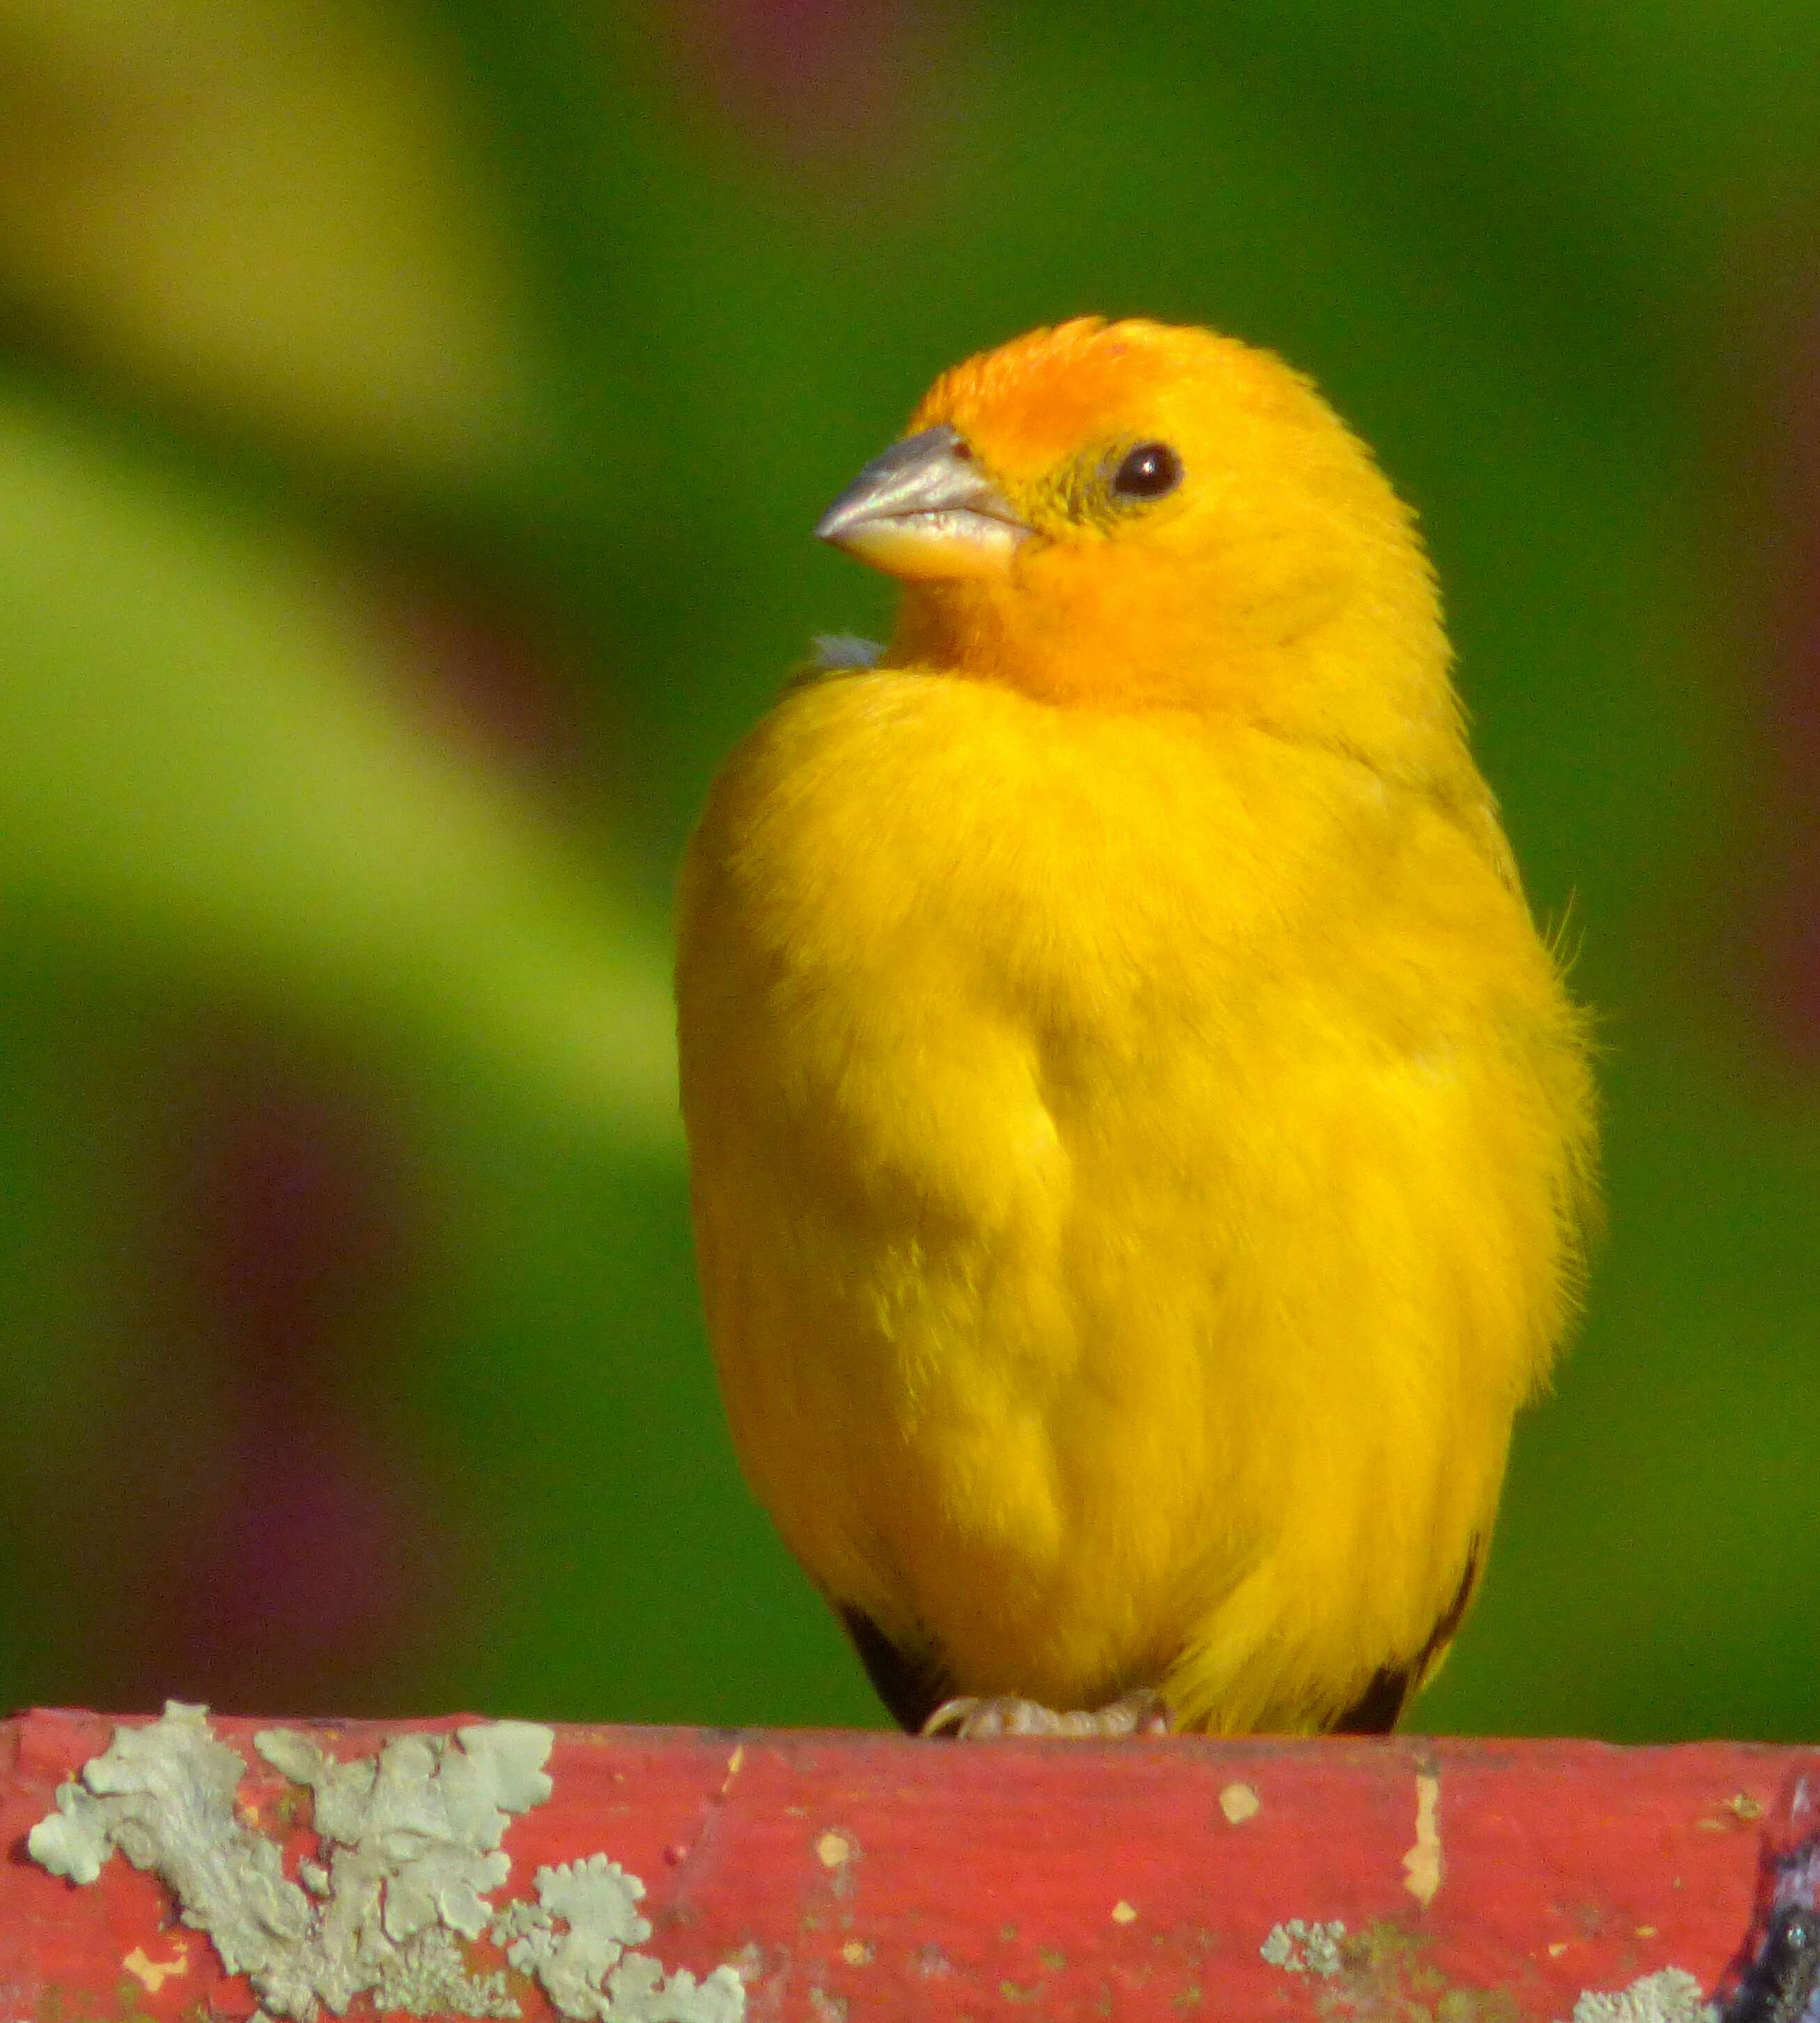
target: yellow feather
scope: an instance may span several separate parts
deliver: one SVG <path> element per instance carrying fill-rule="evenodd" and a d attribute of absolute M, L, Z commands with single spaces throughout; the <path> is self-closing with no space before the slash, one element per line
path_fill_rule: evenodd
<path fill-rule="evenodd" d="M 952 426 L 1032 529 L 1003 576 L 917 583 L 882 664 L 794 689 L 736 751 L 717 781 L 685 866 L 678 976 L 685 1099 L 704 1301 L 733 1437 L 752 1486 L 817 1584 L 960 1691 L 1091 1707 L 1135 1685 L 1160 1687 L 1179 1727 L 1229 1732 L 1328 1726 L 1386 1670 L 1420 1669 L 1493 1519 L 1513 1414 L 1544 1381 L 1573 1302 L 1592 1129 L 1581 1024 L 1527 914 L 1489 798 L 1465 750 L 1426 562 L 1389 487 L 1308 387 L 1271 359 L 1208 334 L 1096 322 L 1035 335 L 940 382 L 912 426 Z M 1172 441 L 1187 470 L 1179 499 L 1124 518 L 1083 514 L 1080 492 L 1122 443 Z"/>

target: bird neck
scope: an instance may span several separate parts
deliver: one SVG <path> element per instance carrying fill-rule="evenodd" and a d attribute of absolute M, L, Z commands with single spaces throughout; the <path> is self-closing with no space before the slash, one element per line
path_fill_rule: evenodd
<path fill-rule="evenodd" d="M 1431 598 L 1403 603 L 1341 594 L 1332 583 L 1310 580 L 1292 599 L 1274 598 L 1267 609 L 1166 595 L 1135 577 L 1116 595 L 1098 583 L 1090 599 L 1070 598 L 1053 583 L 1034 597 L 1014 580 L 921 583 L 907 588 L 883 664 L 925 668 L 1007 686 L 1045 704 L 1124 712 L 1164 708 L 1257 724 L 1295 741 L 1346 748 L 1389 774 L 1427 775 L 1451 769 L 1464 757 L 1460 713 L 1448 675 L 1449 650 Z"/>

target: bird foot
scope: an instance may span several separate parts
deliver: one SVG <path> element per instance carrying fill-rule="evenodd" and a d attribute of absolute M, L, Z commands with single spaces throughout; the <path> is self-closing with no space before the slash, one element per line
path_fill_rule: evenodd
<path fill-rule="evenodd" d="M 1066 1739 L 1112 1739 L 1131 1736 L 1159 1736 L 1170 1732 L 1170 1712 L 1160 1696 L 1151 1689 L 1139 1689 L 1125 1694 L 1097 1710 L 1058 1712 L 1032 1700 L 1011 1696 L 963 1696 L 948 1699 L 930 1714 L 920 1731 L 924 1736 L 972 1739 L 1009 1736 L 1031 1736 Z"/>

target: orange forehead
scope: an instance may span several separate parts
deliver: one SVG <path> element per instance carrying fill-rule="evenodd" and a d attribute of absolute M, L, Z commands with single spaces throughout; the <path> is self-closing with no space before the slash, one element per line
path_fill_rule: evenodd
<path fill-rule="evenodd" d="M 978 450 L 984 459 L 1007 477 L 1045 471 L 1093 441 L 1168 431 L 1190 408 L 1212 404 L 1256 408 L 1300 391 L 1297 379 L 1271 356 L 1204 329 L 1087 316 L 1029 333 L 963 361 L 938 378 L 908 425 L 912 432 L 947 422 Z"/>

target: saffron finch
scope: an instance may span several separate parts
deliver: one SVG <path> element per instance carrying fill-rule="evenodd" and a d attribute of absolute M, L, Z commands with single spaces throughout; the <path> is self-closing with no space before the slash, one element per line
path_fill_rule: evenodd
<path fill-rule="evenodd" d="M 1576 1297 L 1595 1136 L 1583 1023 L 1527 909 L 1492 797 L 1468 754 L 1432 576 L 1408 510 L 1311 385 L 1271 355 L 1204 330 L 1085 318 L 1024 336 L 942 375 L 898 441 L 840 495 L 817 531 L 905 585 L 889 646 L 796 682 L 720 771 L 688 852 L 680 894 L 679 1035 L 700 1280 L 726 1410 L 745 1474 L 905 1727 L 963 1733 L 1388 1730 L 1442 1655 L 1473 1593 L 1495 1514 L 1514 1414 L 1544 1381 Z"/>

